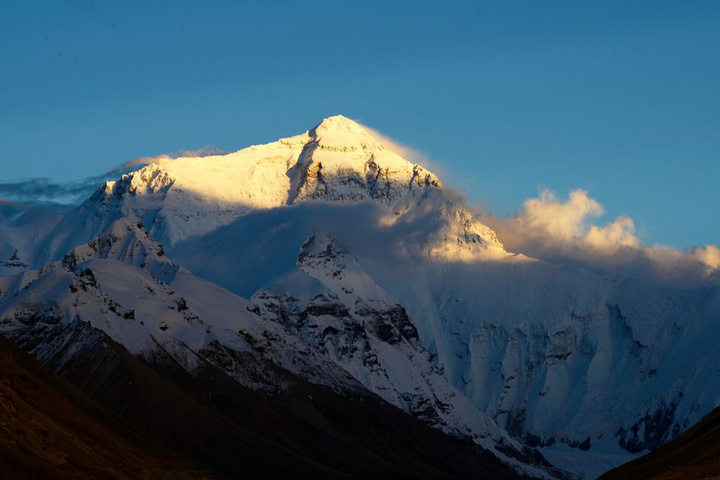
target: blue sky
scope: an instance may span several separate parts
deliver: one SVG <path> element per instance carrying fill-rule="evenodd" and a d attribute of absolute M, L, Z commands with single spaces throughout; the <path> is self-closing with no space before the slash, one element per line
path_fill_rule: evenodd
<path fill-rule="evenodd" d="M 720 1 L 486 2 L 303 2 L 71 1 L 33 2 L 0 0 L 0 146 L 3 181 L 42 176 L 62 182 L 97 175 L 132 158 L 212 145 L 228 151 L 302 132 L 329 115 L 344 114 L 426 154 L 446 182 L 465 191 L 470 199 L 503 216 L 516 212 L 525 200 L 547 187 L 564 198 L 571 189 L 584 188 L 605 207 L 608 221 L 621 214 L 634 218 L 642 240 L 681 247 L 720 242 L 720 22 Z"/>

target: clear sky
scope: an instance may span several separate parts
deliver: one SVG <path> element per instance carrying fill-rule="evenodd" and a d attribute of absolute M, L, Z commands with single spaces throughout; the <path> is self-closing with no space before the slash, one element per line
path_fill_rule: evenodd
<path fill-rule="evenodd" d="M 417 1 L 120 1 L 0 1 L 0 181 L 44 176 L 62 182 L 96 175 L 133 158 L 211 145 L 227 151 L 300 133 L 329 115 L 344 114 L 426 154 L 444 181 L 465 191 L 470 199 L 501 215 L 512 214 L 545 187 L 564 198 L 572 188 L 583 188 L 607 208 L 607 220 L 623 214 L 634 218 L 643 241 L 683 247 L 720 241 L 720 1 L 524 1 L 427 2 Z"/>

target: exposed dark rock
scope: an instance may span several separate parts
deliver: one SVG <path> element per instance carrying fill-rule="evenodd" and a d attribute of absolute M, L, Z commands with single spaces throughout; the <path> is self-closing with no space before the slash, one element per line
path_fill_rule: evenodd
<path fill-rule="evenodd" d="M 8 260 L 2 264 L 6 267 L 15 268 L 26 268 L 29 266 L 22 262 L 19 257 L 18 250 L 14 249 L 13 253 L 11 255 Z"/>
<path fill-rule="evenodd" d="M 310 303 L 300 314 L 300 319 L 304 320 L 311 316 L 320 316 L 327 315 L 336 318 L 346 318 L 350 316 L 348 309 L 344 305 L 336 303 L 324 304 L 320 304 Z"/>

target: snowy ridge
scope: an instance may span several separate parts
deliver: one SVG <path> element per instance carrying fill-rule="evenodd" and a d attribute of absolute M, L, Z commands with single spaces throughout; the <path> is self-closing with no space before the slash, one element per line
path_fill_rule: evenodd
<path fill-rule="evenodd" d="M 86 262 L 94 258 L 109 259 L 128 264 L 147 271 L 167 283 L 173 280 L 179 269 L 174 263 L 165 257 L 163 247 L 149 237 L 142 223 L 131 214 L 114 223 L 100 236 L 83 245 L 76 247 L 64 257 L 63 264 L 71 270 L 81 263 Z"/>

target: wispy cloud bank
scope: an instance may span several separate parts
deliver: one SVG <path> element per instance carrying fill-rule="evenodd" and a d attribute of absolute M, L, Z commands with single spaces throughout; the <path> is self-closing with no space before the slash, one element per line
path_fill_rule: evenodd
<path fill-rule="evenodd" d="M 714 245 L 707 245 L 687 250 L 681 250 L 666 246 L 642 244 L 636 233 L 635 221 L 626 216 L 620 216 L 602 225 L 594 224 L 605 212 L 602 205 L 585 191 L 579 189 L 571 191 L 566 200 L 559 199 L 552 191 L 544 190 L 538 198 L 528 199 L 515 217 L 501 218 L 490 215 L 482 215 L 483 220 L 496 231 L 508 250 L 551 262 L 578 264 L 605 273 L 622 273 L 650 279 L 683 283 L 701 281 L 718 277 L 720 265 L 720 249 Z"/>
<path fill-rule="evenodd" d="M 391 138 L 375 129 L 364 124 L 356 120 L 352 120 L 361 125 L 372 137 L 379 140 L 385 148 L 397 154 L 406 160 L 412 163 L 417 164 L 429 170 L 437 176 L 442 176 L 443 170 L 441 166 L 432 162 L 430 156 L 419 150 L 397 141 Z"/>
<path fill-rule="evenodd" d="M 138 158 L 125 162 L 112 168 L 103 174 L 89 177 L 79 180 L 68 182 L 57 182 L 47 178 L 41 177 L 12 181 L 0 182 L 0 197 L 22 202 L 46 201 L 69 204 L 81 202 L 86 198 L 104 182 L 115 179 L 124 174 L 160 160 L 188 157 L 202 157 L 212 155 L 218 155 L 227 153 L 212 146 L 206 146 L 196 150 L 182 150 L 178 152 Z"/>

